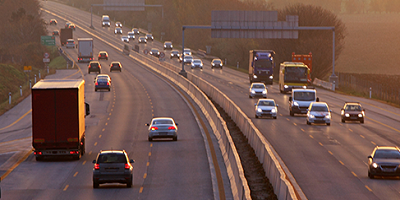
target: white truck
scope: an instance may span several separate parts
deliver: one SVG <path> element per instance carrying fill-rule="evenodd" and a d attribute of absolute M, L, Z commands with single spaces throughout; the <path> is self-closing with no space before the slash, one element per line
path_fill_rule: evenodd
<path fill-rule="evenodd" d="M 89 62 L 93 60 L 93 39 L 91 38 L 78 38 L 78 62 Z"/>

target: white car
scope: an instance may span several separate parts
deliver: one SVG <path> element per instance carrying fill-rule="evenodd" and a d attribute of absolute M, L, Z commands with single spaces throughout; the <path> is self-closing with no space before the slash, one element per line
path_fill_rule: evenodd
<path fill-rule="evenodd" d="M 128 32 L 128 37 L 130 40 L 134 40 L 135 39 L 135 35 L 134 32 Z"/>
<path fill-rule="evenodd" d="M 264 116 L 271 117 L 277 120 L 278 106 L 275 102 L 274 99 L 259 99 L 257 103 L 255 103 L 255 118 L 264 117 Z"/>
<path fill-rule="evenodd" d="M 260 97 L 267 98 L 267 92 L 268 94 L 267 88 L 264 83 L 260 82 L 256 82 L 258 83 L 252 83 L 249 89 L 249 98 Z"/>
<path fill-rule="evenodd" d="M 122 28 L 118 27 L 116 27 L 114 33 L 117 34 L 122 34 Z"/>
<path fill-rule="evenodd" d="M 122 23 L 118 21 L 115 23 L 115 27 L 121 27 L 122 29 Z"/>
<path fill-rule="evenodd" d="M 192 69 L 197 68 L 203 69 L 203 64 L 201 59 L 194 59 L 191 64 L 191 67 Z"/>
<path fill-rule="evenodd" d="M 129 37 L 127 36 L 122 36 L 121 39 L 121 41 L 129 43 Z"/>
<path fill-rule="evenodd" d="M 328 106 L 327 103 L 323 102 L 312 102 L 307 110 L 307 125 L 311 125 L 311 123 L 324 123 L 329 126 L 330 126 L 331 120 L 331 111 Z"/>
<path fill-rule="evenodd" d="M 184 48 L 183 55 L 192 55 L 191 50 L 188 48 Z"/>

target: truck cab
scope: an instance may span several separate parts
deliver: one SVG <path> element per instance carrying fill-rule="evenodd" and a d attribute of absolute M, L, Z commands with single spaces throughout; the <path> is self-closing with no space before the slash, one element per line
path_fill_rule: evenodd
<path fill-rule="evenodd" d="M 250 84 L 254 82 L 265 82 L 263 83 L 268 84 L 272 85 L 273 83 L 273 72 L 275 67 L 274 58 L 275 52 L 271 50 L 250 50 L 249 55 L 250 55 L 249 60 L 249 76 Z"/>
<path fill-rule="evenodd" d="M 294 116 L 294 114 L 306 114 L 308 108 L 312 102 L 319 102 L 319 98 L 317 96 L 316 90 L 314 89 L 292 89 L 292 93 L 290 97 L 289 98 L 289 106 L 290 116 Z"/>

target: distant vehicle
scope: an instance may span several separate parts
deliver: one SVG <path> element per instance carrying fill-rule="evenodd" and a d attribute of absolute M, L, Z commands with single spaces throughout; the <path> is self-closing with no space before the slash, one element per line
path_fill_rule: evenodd
<path fill-rule="evenodd" d="M 308 78 L 310 71 L 308 67 L 308 66 L 301 62 L 284 62 L 280 64 L 279 77 L 279 89 L 281 93 L 291 92 L 293 88 L 307 88 L 308 82 Z"/>
<path fill-rule="evenodd" d="M 68 39 L 66 43 L 66 48 L 75 48 L 75 43 L 74 39 Z"/>
<path fill-rule="evenodd" d="M 190 49 L 188 48 L 184 48 L 183 53 L 183 55 L 192 55 L 192 53 Z"/>
<path fill-rule="evenodd" d="M 180 55 L 178 50 L 172 50 L 171 52 L 170 59 L 174 58 L 178 58 L 178 60 Z"/>
<path fill-rule="evenodd" d="M 307 120 L 306 118 L 307 125 L 311 125 L 313 123 L 324 123 L 329 126 L 330 126 L 331 120 L 331 111 L 328 106 L 327 103 L 323 102 L 312 102 L 307 110 Z"/>
<path fill-rule="evenodd" d="M 312 55 L 311 51 L 309 54 L 295 54 L 295 52 L 292 52 L 292 62 L 301 62 L 308 66 L 308 67 L 310 71 L 308 74 L 308 85 L 311 85 L 312 81 L 311 79 L 312 65 Z"/>
<path fill-rule="evenodd" d="M 139 35 L 139 29 L 137 28 L 133 28 L 132 31 L 132 33 L 133 31 L 135 35 Z"/>
<path fill-rule="evenodd" d="M 59 31 L 58 30 L 54 30 L 52 33 L 53 36 L 59 36 Z"/>
<path fill-rule="evenodd" d="M 146 40 L 149 41 L 151 40 L 152 42 L 154 40 L 154 36 L 153 38 L 152 34 L 146 34 Z"/>
<path fill-rule="evenodd" d="M 197 68 L 203 69 L 203 63 L 201 59 L 194 59 L 191 64 L 191 67 L 192 69 Z"/>
<path fill-rule="evenodd" d="M 115 23 L 115 27 L 121 27 L 122 29 L 122 23 L 118 21 Z"/>
<path fill-rule="evenodd" d="M 273 84 L 273 73 L 275 66 L 274 58 L 275 52 L 271 50 L 250 50 L 249 55 L 250 55 L 249 60 L 249 77 L 250 83 L 257 82 L 263 82 L 266 84 Z"/>
<path fill-rule="evenodd" d="M 266 87 L 265 84 L 260 82 L 261 83 L 252 83 L 249 89 L 249 98 L 260 97 L 267 98 L 267 94 L 268 92 Z"/>
<path fill-rule="evenodd" d="M 172 42 L 170 41 L 165 41 L 164 44 L 164 50 L 172 50 L 173 48 Z"/>
<path fill-rule="evenodd" d="M 177 141 L 178 135 L 177 136 L 178 126 L 177 122 L 176 124 L 173 118 L 167 117 L 155 117 L 157 118 L 153 118 L 150 124 L 146 124 L 146 126 L 149 126 L 149 131 L 148 140 L 151 141 L 155 138 L 173 138 L 174 141 Z"/>
<path fill-rule="evenodd" d="M 341 110 L 341 122 L 344 123 L 347 121 L 359 121 L 360 123 L 364 123 L 365 115 L 365 110 L 364 110 L 359 102 L 346 102 Z"/>
<path fill-rule="evenodd" d="M 109 28 L 111 25 L 110 19 L 108 15 L 102 15 L 102 27 L 108 26 Z"/>
<path fill-rule="evenodd" d="M 396 146 L 378 146 L 376 147 L 375 147 L 372 153 L 368 158 L 368 177 L 371 179 L 375 178 L 375 176 L 400 176 L 400 149 Z"/>
<path fill-rule="evenodd" d="M 106 74 L 98 74 L 96 77 L 94 83 L 95 81 L 95 91 L 102 89 L 106 89 L 106 90 L 110 91 L 111 87 L 111 78 Z"/>
<path fill-rule="evenodd" d="M 129 159 L 127 152 L 124 150 L 101 150 L 99 154 L 97 155 L 96 160 L 93 160 L 94 167 L 93 168 L 93 188 L 98 188 L 100 184 L 107 183 L 119 183 L 126 184 L 128 188 L 131 188 L 133 184 L 133 168 L 132 164 L 135 160 Z"/>
<path fill-rule="evenodd" d="M 32 98 L 32 145 L 34 149 L 34 154 L 37 161 L 41 161 L 46 157 L 67 156 L 71 156 L 75 159 L 79 159 L 85 152 L 85 117 L 90 114 L 90 109 L 89 104 L 85 103 L 84 90 L 86 82 L 82 79 L 42 79 L 34 85 L 31 90 Z"/>
<path fill-rule="evenodd" d="M 98 61 L 99 60 L 103 59 L 108 60 L 108 53 L 105 51 L 99 51 L 98 57 Z"/>
<path fill-rule="evenodd" d="M 277 119 L 278 107 L 279 106 L 275 103 L 274 99 L 259 99 L 257 103 L 255 103 L 255 118 L 264 117 L 264 116 L 269 117 L 273 117 L 271 118 Z"/>
<path fill-rule="evenodd" d="M 115 71 L 120 71 L 121 73 L 122 69 L 122 66 L 120 62 L 118 61 L 113 61 L 112 63 L 111 61 L 110 68 L 110 72 Z"/>
<path fill-rule="evenodd" d="M 218 67 L 222 69 L 223 67 L 223 63 L 221 59 L 213 59 L 211 62 L 211 66 L 212 70 L 214 67 Z"/>
<path fill-rule="evenodd" d="M 181 55 L 180 62 L 182 62 L 183 61 L 185 65 L 186 64 L 191 64 L 193 60 L 193 56 L 191 56 L 187 55 L 183 57 L 183 60 L 182 57 Z"/>
<path fill-rule="evenodd" d="M 52 24 L 57 25 L 57 23 L 58 23 L 56 19 L 50 19 L 49 25 L 54 25 Z"/>
<path fill-rule="evenodd" d="M 135 39 L 135 35 L 134 32 L 128 32 L 128 37 L 130 40 L 134 40 Z"/>
<path fill-rule="evenodd" d="M 122 28 L 118 27 L 116 27 L 114 31 L 115 34 L 122 34 Z"/>
<path fill-rule="evenodd" d="M 129 43 L 129 39 L 128 36 L 122 36 L 121 39 L 121 41 L 128 43 Z"/>
<path fill-rule="evenodd" d="M 64 46 L 66 43 L 68 39 L 72 39 L 73 37 L 73 30 L 71 29 L 66 28 L 64 29 L 60 29 L 60 40 L 61 46 Z"/>
<path fill-rule="evenodd" d="M 91 38 L 78 38 L 78 62 L 89 62 L 93 60 L 93 39 Z"/>
<path fill-rule="evenodd" d="M 98 72 L 100 75 L 101 71 L 101 64 L 97 61 L 91 61 L 88 65 L 88 74 L 90 74 L 90 72 Z"/>
<path fill-rule="evenodd" d="M 76 28 L 75 24 L 71 24 L 73 23 L 69 24 L 68 28 L 74 30 L 76 30 Z"/>
<path fill-rule="evenodd" d="M 160 53 L 158 49 L 156 48 L 152 48 L 149 53 L 149 54 L 153 56 L 158 57 L 160 56 Z"/>
<path fill-rule="evenodd" d="M 145 37 L 144 36 L 140 36 L 138 40 L 138 43 L 143 43 L 147 44 L 147 41 Z"/>
<path fill-rule="evenodd" d="M 67 23 L 66 21 L 65 28 L 69 28 L 69 25 L 73 23 L 68 21 Z"/>
<path fill-rule="evenodd" d="M 289 98 L 289 106 L 290 116 L 294 116 L 294 114 L 306 114 L 309 107 L 312 102 L 318 102 L 319 98 L 317 97 L 317 93 L 315 89 L 292 89 L 292 93 L 290 97 Z"/>

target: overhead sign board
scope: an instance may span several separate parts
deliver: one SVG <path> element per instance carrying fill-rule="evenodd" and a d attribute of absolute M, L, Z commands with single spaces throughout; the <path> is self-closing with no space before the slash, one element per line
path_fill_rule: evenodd
<path fill-rule="evenodd" d="M 290 29 L 298 28 L 298 16 L 286 16 L 286 21 L 278 21 L 278 11 L 212 11 L 211 24 L 211 34 L 212 38 L 244 38 L 277 39 L 298 39 L 298 31 L 292 30 Z"/>
<path fill-rule="evenodd" d="M 145 0 L 104 0 L 103 7 L 104 10 L 111 11 L 143 11 L 145 10 L 144 6 L 145 4 Z"/>
<path fill-rule="evenodd" d="M 55 46 L 55 37 L 53 36 L 41 36 L 41 44 L 47 46 Z"/>

